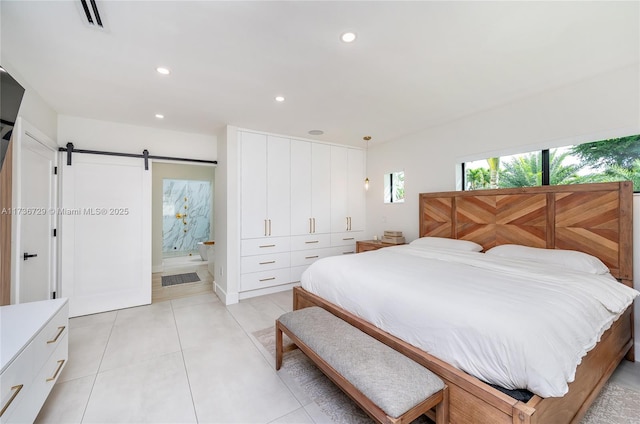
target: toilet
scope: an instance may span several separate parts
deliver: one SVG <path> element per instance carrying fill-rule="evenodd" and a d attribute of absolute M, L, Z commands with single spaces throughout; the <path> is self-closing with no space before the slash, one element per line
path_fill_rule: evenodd
<path fill-rule="evenodd" d="M 208 257 L 209 249 L 216 243 L 213 241 L 206 241 L 204 242 L 198 242 L 197 244 L 199 253 L 203 261 L 207 261 L 209 259 Z"/>

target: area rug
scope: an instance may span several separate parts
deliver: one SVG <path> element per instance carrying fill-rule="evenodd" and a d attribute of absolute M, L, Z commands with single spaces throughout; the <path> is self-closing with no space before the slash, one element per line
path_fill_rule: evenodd
<path fill-rule="evenodd" d="M 162 276 L 162 285 L 163 287 L 175 285 L 179 284 L 195 282 L 200 281 L 200 279 L 196 272 L 192 272 L 190 273 L 186 273 L 167 276 Z"/>
<path fill-rule="evenodd" d="M 343 424 L 368 424 L 373 422 L 360 408 L 322 373 L 301 351 L 297 350 L 285 353 L 281 371 L 291 376 L 308 395 L 334 423 Z M 600 394 L 583 419 L 580 424 L 640 424 L 640 392 L 635 391 L 614 383 L 607 383 Z M 252 333 L 254 337 L 275 357 L 275 329 L 272 327 Z M 411 424 L 427 424 L 432 422 L 424 416 L 416 420 Z M 291 343 L 289 339 L 284 335 L 285 345 Z"/>

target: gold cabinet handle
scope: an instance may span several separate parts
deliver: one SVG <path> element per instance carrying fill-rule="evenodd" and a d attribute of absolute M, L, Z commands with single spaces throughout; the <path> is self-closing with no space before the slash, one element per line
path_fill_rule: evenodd
<path fill-rule="evenodd" d="M 275 277 L 271 277 L 269 278 L 261 279 L 258 281 L 262 282 L 271 280 L 275 280 Z"/>
<path fill-rule="evenodd" d="M 58 327 L 58 331 L 59 330 L 54 339 L 47 341 L 47 344 L 55 343 L 64 331 L 66 327 L 67 326 L 65 326 Z"/>
<path fill-rule="evenodd" d="M 318 258 L 318 255 L 313 255 L 315 256 L 306 256 L 305 259 L 309 259 Z"/>
<path fill-rule="evenodd" d="M 259 248 L 267 248 L 273 247 L 277 246 L 274 244 L 268 244 L 270 245 L 260 245 Z"/>
<path fill-rule="evenodd" d="M 23 387 L 23 384 L 22 384 L 11 387 L 11 391 L 13 391 L 12 395 L 7 402 L 2 408 L 0 411 L 0 417 L 1 417 L 11 404 Z"/>
<path fill-rule="evenodd" d="M 63 360 L 57 360 L 58 366 L 53 376 L 49 378 L 46 379 L 46 382 L 48 382 L 52 381 L 56 379 L 65 362 L 64 358 Z"/>
<path fill-rule="evenodd" d="M 314 241 L 306 241 L 305 244 L 312 244 L 320 242 L 317 240 L 312 240 Z"/>
<path fill-rule="evenodd" d="M 275 262 L 277 261 L 273 260 L 271 261 L 267 261 L 258 263 L 261 265 L 270 264 L 276 263 Z"/>

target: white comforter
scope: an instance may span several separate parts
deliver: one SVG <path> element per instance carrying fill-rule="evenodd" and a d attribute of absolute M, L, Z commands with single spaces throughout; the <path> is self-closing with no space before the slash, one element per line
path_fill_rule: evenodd
<path fill-rule="evenodd" d="M 380 328 L 480 379 L 509 389 L 524 388 L 543 397 L 558 397 L 565 394 L 581 360 L 639 293 L 619 283 L 609 275 L 594 275 L 477 253 L 425 249 L 404 245 L 354 255 L 325 258 L 311 265 L 302 276 L 302 287 L 359 316 Z"/>

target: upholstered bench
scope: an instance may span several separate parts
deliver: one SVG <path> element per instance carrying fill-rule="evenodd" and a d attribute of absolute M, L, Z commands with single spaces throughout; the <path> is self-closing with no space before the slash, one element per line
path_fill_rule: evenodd
<path fill-rule="evenodd" d="M 281 368 L 283 357 L 283 332 L 287 335 L 325 374 L 375 420 L 384 423 L 408 423 L 436 407 L 435 419 L 437 424 L 448 424 L 448 389 L 441 379 L 419 364 L 321 308 L 317 307 L 310 307 L 283 314 L 276 322 L 276 370 Z"/>

